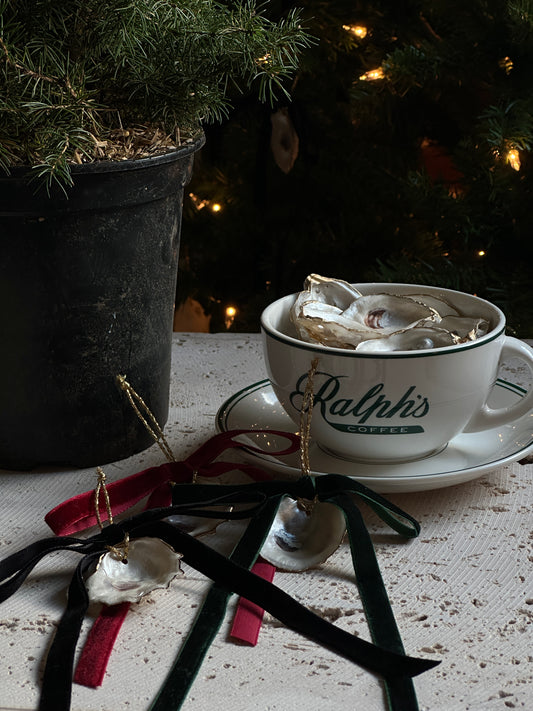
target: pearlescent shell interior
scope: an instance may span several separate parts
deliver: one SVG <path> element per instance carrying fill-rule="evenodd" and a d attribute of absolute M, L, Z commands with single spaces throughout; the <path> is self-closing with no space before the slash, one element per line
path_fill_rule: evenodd
<path fill-rule="evenodd" d="M 339 546 L 342 541 L 346 529 L 344 516 L 340 509 L 332 504 L 321 502 L 307 502 L 311 507 L 308 514 L 299 502 L 287 496 L 281 502 L 272 526 L 261 551 L 261 556 L 273 565 L 282 570 L 293 571 L 302 571 L 316 566 L 325 561 Z"/>
<path fill-rule="evenodd" d="M 190 516 L 182 514 L 177 514 L 166 517 L 164 520 L 173 525 L 180 530 L 185 532 L 194 537 L 198 537 L 211 532 L 215 531 L 218 526 L 226 519 L 218 519 L 196 516 Z"/>
<path fill-rule="evenodd" d="M 173 578 L 180 572 L 180 563 L 181 555 L 175 552 L 170 545 L 159 539 L 146 537 L 130 541 L 126 564 L 113 552 L 108 552 L 102 555 L 96 569 L 88 578 L 86 582 L 87 589 L 91 602 L 100 602 L 110 605 L 126 602 L 137 602 L 144 596 L 156 589 L 168 587 Z"/>
<path fill-rule="evenodd" d="M 387 290 L 363 294 L 358 289 L 343 281 L 312 274 L 306 278 L 303 291 L 298 294 L 290 312 L 290 318 L 299 338 L 304 341 L 330 347 L 350 349 L 368 352 L 434 349 L 474 340 L 484 335 L 491 325 L 485 319 L 461 314 L 454 306 L 434 295 L 417 292 L 410 294 L 396 294 Z M 436 330 L 433 335 L 409 334 L 421 328 Z M 373 339 L 380 343 L 372 343 Z"/>
<path fill-rule="evenodd" d="M 447 331 L 434 328 L 417 327 L 391 334 L 385 337 L 361 342 L 356 349 L 357 352 L 373 352 L 415 350 L 435 348 L 453 345 L 456 341 L 452 335 Z"/>

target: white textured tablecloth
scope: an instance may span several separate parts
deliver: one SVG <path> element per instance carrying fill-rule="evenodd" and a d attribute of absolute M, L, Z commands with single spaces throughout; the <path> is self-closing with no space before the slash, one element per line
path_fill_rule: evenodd
<path fill-rule="evenodd" d="M 421 709 L 447 711 L 533 709 L 533 465 L 514 463 L 466 484 L 428 492 L 396 494 L 387 497 L 419 520 L 423 529 L 419 538 L 406 542 L 371 515 L 367 515 L 381 569 L 407 652 L 442 660 L 439 666 L 414 680 Z M 216 708 L 222 711 L 337 711 L 341 709 L 380 711 L 386 708 L 380 683 L 375 677 L 284 627 L 267 615 L 255 649 L 228 641 L 232 607 L 211 648 L 183 708 L 188 711 Z M 160 686 L 200 606 L 207 582 L 188 566 L 185 575 L 132 607 L 118 638 L 103 685 L 96 690 L 74 686 L 72 711 L 145 711 Z M 182 458 L 214 432 L 214 417 L 220 405 L 234 392 L 265 377 L 259 335 L 174 335 L 171 415 L 164 431 L 177 457 Z M 65 588 L 78 558 L 74 554 L 58 553 L 41 563 L 15 596 L 0 606 L 0 709 L 36 709 L 44 656 L 65 602 Z M 95 486 L 95 470 L 20 473 L 0 472 L 0 558 L 49 533 L 42 516 L 58 502 Z M 348 544 L 344 544 L 321 568 L 300 574 L 276 573 L 275 583 L 323 617 L 368 640 L 369 635 L 354 580 Z M 109 482 L 164 461 L 156 445 L 142 454 L 104 467 Z M 226 524 L 213 543 L 223 551 L 239 525 Z M 84 627 L 82 639 L 89 628 L 90 618 Z"/>

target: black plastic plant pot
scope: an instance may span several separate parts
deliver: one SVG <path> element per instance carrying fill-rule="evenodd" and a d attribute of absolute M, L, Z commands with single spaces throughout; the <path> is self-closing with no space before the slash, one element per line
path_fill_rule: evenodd
<path fill-rule="evenodd" d="M 74 188 L 48 195 L 18 169 L 0 179 L 0 468 L 21 470 L 50 465 L 90 467 L 128 457 L 154 443 L 117 382 L 117 376 L 124 374 L 163 427 L 168 417 L 172 328 L 184 187 L 190 179 L 195 152 L 204 144 L 203 136 L 194 143 L 159 157 L 119 162 L 104 162 L 74 167 Z"/>

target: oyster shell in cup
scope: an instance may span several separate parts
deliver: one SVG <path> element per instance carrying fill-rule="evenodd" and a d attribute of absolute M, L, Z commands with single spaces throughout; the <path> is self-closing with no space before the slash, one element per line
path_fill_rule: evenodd
<path fill-rule="evenodd" d="M 362 294 L 347 282 L 312 274 L 305 280 L 303 291 L 299 293 L 291 310 L 290 317 L 300 339 L 312 343 L 367 352 L 431 349 L 443 347 L 476 339 L 488 332 L 489 324 L 485 319 L 462 316 L 453 305 L 433 295 L 421 293 L 403 295 L 388 293 Z"/>
<path fill-rule="evenodd" d="M 160 539 L 154 538 L 140 538 L 129 542 L 127 550 L 124 555 L 119 555 L 119 548 L 109 551 L 101 556 L 95 570 L 87 579 L 86 585 L 90 601 L 112 605 L 124 602 L 137 602 L 144 596 L 156 589 L 168 587 L 173 579 L 181 572 L 180 564 L 181 554 L 175 552 L 173 548 Z"/>
<path fill-rule="evenodd" d="M 388 335 L 399 330 L 413 327 L 422 320 L 429 321 L 440 319 L 438 314 L 433 308 L 407 297 L 383 293 L 362 296 L 353 301 L 351 305 L 342 313 L 344 317 L 353 319 L 356 323 L 364 326 L 364 331 L 368 331 L 376 337 L 383 335 Z"/>
<path fill-rule="evenodd" d="M 396 351 L 430 349 L 453 345 L 457 342 L 455 338 L 448 331 L 435 328 L 417 327 L 393 333 L 382 338 L 378 338 L 360 342 L 356 348 L 356 352 L 373 352 Z"/>
<path fill-rule="evenodd" d="M 465 342 L 475 340 L 488 332 L 489 328 L 489 324 L 487 320 L 482 318 L 475 318 L 455 316 L 450 315 L 442 318 L 439 323 L 439 327 L 446 330 L 452 334 L 458 339 L 457 342 Z"/>
<path fill-rule="evenodd" d="M 304 291 L 300 293 L 301 301 L 302 305 L 314 302 L 323 303 L 329 306 L 333 306 L 343 311 L 356 299 L 363 295 L 348 282 L 342 280 L 321 276 L 317 274 L 311 274 L 306 279 L 304 283 Z"/>
<path fill-rule="evenodd" d="M 435 310 L 441 318 L 448 316 L 459 316 L 459 312 L 450 304 L 444 300 L 433 295 L 420 293 L 405 294 L 405 296 L 419 303 L 421 303 Z"/>

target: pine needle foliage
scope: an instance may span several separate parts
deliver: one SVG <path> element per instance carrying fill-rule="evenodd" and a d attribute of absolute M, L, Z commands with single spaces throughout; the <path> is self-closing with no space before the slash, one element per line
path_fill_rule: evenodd
<path fill-rule="evenodd" d="M 102 158 L 102 147 L 113 144 L 116 133 L 138 125 L 156 127 L 178 142 L 181 135 L 195 136 L 201 124 L 226 117 L 234 94 L 255 86 L 261 101 L 273 101 L 276 96 L 286 94 L 285 80 L 295 72 L 300 54 L 312 41 L 301 26 L 298 10 L 292 10 L 282 19 L 274 23 L 255 7 L 254 0 L 219 2 L 208 0 L 39 0 L 0 0 L 0 169 L 20 164 L 31 165 L 48 184 L 54 181 L 70 184 L 70 164 Z"/>

